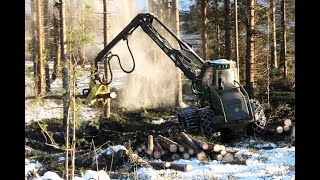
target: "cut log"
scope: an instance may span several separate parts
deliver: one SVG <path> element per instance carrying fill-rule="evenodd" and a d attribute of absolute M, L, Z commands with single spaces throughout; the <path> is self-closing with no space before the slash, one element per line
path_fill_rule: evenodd
<path fill-rule="evenodd" d="M 213 152 L 208 153 L 208 156 L 213 160 L 222 161 L 223 157 L 222 155 L 212 151 Z"/>
<path fill-rule="evenodd" d="M 146 151 L 146 145 L 142 143 L 140 146 L 144 152 L 145 149 Z"/>
<path fill-rule="evenodd" d="M 163 155 L 166 153 L 160 144 L 157 138 L 154 138 L 154 143 L 155 147 L 159 150 L 160 154 Z"/>
<path fill-rule="evenodd" d="M 287 126 L 291 126 L 292 125 L 292 121 L 289 119 L 285 119 L 284 121 L 284 125 Z"/>
<path fill-rule="evenodd" d="M 229 164 L 242 165 L 247 165 L 245 160 L 236 160 L 232 161 L 222 161 L 221 163 L 225 164 Z"/>
<path fill-rule="evenodd" d="M 278 132 L 276 133 L 280 133 L 279 134 L 283 132 L 283 127 L 282 126 L 278 126 L 276 130 Z"/>
<path fill-rule="evenodd" d="M 137 148 L 137 150 L 140 154 L 142 151 L 142 149 L 140 144 Z"/>
<path fill-rule="evenodd" d="M 170 163 L 170 169 L 172 169 L 182 171 L 191 171 L 192 169 L 192 165 L 190 164 L 182 164 L 174 163 Z"/>
<path fill-rule="evenodd" d="M 220 145 L 220 149 L 221 151 L 226 150 L 226 149 L 224 145 Z"/>
<path fill-rule="evenodd" d="M 234 158 L 234 157 L 231 153 L 227 153 L 223 158 L 222 161 L 227 161 L 228 162 L 236 160 Z"/>
<path fill-rule="evenodd" d="M 208 148 L 208 144 L 205 142 L 195 138 L 196 137 L 189 136 L 195 144 L 199 147 L 204 150 L 207 150 Z"/>
<path fill-rule="evenodd" d="M 189 145 L 195 152 L 199 152 L 200 150 L 200 149 L 192 140 L 186 133 L 182 132 L 181 133 L 181 137 L 185 143 Z"/>
<path fill-rule="evenodd" d="M 192 140 L 186 133 L 182 132 L 180 133 L 181 137 L 185 143 L 189 145 L 194 151 L 196 156 L 199 161 L 203 161 L 206 160 L 206 154 L 201 150 L 200 149 Z"/>
<path fill-rule="evenodd" d="M 286 124 L 283 128 L 284 131 L 289 131 L 290 130 L 290 126 L 286 126 Z"/>
<path fill-rule="evenodd" d="M 149 155 L 153 155 L 154 144 L 153 140 L 153 136 L 151 135 L 149 135 L 148 138 L 147 149 L 146 153 Z"/>
<path fill-rule="evenodd" d="M 227 153 L 227 151 L 225 150 L 223 150 L 219 153 L 223 156 L 225 156 Z"/>
<path fill-rule="evenodd" d="M 189 153 L 185 151 L 186 152 L 182 152 L 182 157 L 185 159 L 190 159 L 190 154 Z"/>
<path fill-rule="evenodd" d="M 180 152 L 184 152 L 185 148 L 183 146 L 176 142 L 170 139 L 160 135 L 158 135 L 160 141 L 163 140 L 170 141 L 170 143 L 175 144 L 177 147 L 179 151 Z"/>
<path fill-rule="evenodd" d="M 219 153 L 221 150 L 221 145 L 212 143 L 208 143 L 208 150 L 207 148 L 206 152 L 210 152 L 213 151 L 217 153 Z"/>
<path fill-rule="evenodd" d="M 171 157 L 171 160 L 177 160 L 181 159 L 179 154 L 177 153 L 173 153 Z"/>
<path fill-rule="evenodd" d="M 182 145 L 185 149 L 185 151 L 187 151 L 189 155 L 194 155 L 194 150 L 187 144 L 182 140 L 178 141 L 178 143 Z"/>
<path fill-rule="evenodd" d="M 169 151 L 175 153 L 173 152 L 177 152 L 177 146 L 173 144 L 167 144 L 166 142 L 160 141 L 159 144 L 160 142 L 161 146 Z"/>
<path fill-rule="evenodd" d="M 175 153 L 173 152 L 177 152 L 178 148 L 176 144 L 177 143 L 175 143 L 171 140 L 163 136 L 159 135 L 158 134 L 158 139 L 161 146 L 166 149 L 169 150 L 169 151 Z"/>
<path fill-rule="evenodd" d="M 241 160 L 242 158 L 242 152 L 239 151 L 234 154 L 234 158 L 237 160 Z"/>
<path fill-rule="evenodd" d="M 154 162 L 150 161 L 147 163 L 155 169 L 165 169 L 170 167 L 171 163 L 169 162 Z"/>

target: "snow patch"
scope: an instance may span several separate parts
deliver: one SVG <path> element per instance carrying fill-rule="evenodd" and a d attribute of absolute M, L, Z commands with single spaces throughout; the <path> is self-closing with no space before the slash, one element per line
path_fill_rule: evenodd
<path fill-rule="evenodd" d="M 97 179 L 104 180 L 110 180 L 110 178 L 106 172 L 102 170 L 98 171 L 99 172 L 91 170 L 86 170 L 84 177 L 83 175 L 83 180 L 99 180 Z"/>

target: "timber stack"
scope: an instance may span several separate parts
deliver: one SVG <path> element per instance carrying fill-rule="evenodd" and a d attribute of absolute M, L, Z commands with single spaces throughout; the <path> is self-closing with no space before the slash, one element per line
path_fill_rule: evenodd
<path fill-rule="evenodd" d="M 227 150 L 225 146 L 220 144 L 209 142 L 201 138 L 197 138 L 188 134 L 184 132 L 181 132 L 179 137 L 172 139 L 165 137 L 161 135 L 153 136 L 155 135 L 149 135 L 146 142 L 138 145 L 132 154 L 137 154 L 138 156 L 146 159 L 157 160 L 161 160 L 164 162 L 168 162 L 181 159 L 189 159 L 194 157 L 201 161 L 216 160 L 225 163 L 245 164 L 245 160 L 244 160 L 240 151 Z M 152 164 L 155 166 L 160 168 L 171 167 L 175 167 L 175 164 L 170 166 L 167 164 Z M 175 169 L 183 169 L 187 170 L 191 169 L 190 165 L 177 168 Z"/>

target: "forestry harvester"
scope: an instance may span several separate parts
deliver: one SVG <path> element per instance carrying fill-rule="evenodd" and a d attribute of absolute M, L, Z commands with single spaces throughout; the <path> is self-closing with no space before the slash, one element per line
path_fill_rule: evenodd
<path fill-rule="evenodd" d="M 95 60 L 95 68 L 93 71 L 92 82 L 89 89 L 86 89 L 85 93 L 89 97 L 95 97 L 91 94 L 97 95 L 96 87 L 103 87 L 109 85 L 112 80 L 112 72 L 110 66 L 110 61 L 113 56 L 118 59 L 121 69 L 128 74 L 134 70 L 134 64 L 131 71 L 127 71 L 122 68 L 119 56 L 111 53 L 111 49 L 121 40 L 127 40 L 128 49 L 135 64 L 128 42 L 128 37 L 139 27 L 158 45 L 171 60 L 184 74 L 192 83 L 192 92 L 199 96 L 200 102 L 197 106 L 192 106 L 179 109 L 177 112 L 179 122 L 184 129 L 188 131 L 195 131 L 204 135 L 208 138 L 214 137 L 219 131 L 223 137 L 223 132 L 263 132 L 266 125 L 266 119 L 261 104 L 256 100 L 250 99 L 246 91 L 240 83 L 235 62 L 231 60 L 222 59 L 212 60 L 204 60 L 198 56 L 190 45 L 179 38 L 154 15 L 149 13 L 140 13 L 98 54 Z M 164 30 L 179 44 L 180 48 L 176 49 L 154 28 L 154 23 L 160 24 L 162 30 Z M 99 62 L 109 65 L 110 77 L 109 81 L 104 80 L 105 75 L 99 71 Z"/>

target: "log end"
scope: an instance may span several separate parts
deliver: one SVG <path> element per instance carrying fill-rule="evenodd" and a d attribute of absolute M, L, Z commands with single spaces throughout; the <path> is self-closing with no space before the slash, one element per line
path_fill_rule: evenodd
<path fill-rule="evenodd" d="M 186 171 L 191 171 L 192 169 L 192 165 L 191 164 L 187 164 L 185 168 Z"/>
<path fill-rule="evenodd" d="M 292 121 L 289 119 L 285 119 L 284 121 L 284 125 L 287 126 L 291 126 L 292 125 Z"/>
<path fill-rule="evenodd" d="M 202 151 L 200 152 L 196 155 L 198 160 L 201 161 L 205 161 L 207 159 L 206 154 Z"/>
<path fill-rule="evenodd" d="M 277 133 L 281 134 L 283 131 L 283 127 L 282 126 L 278 126 L 276 129 Z"/>

